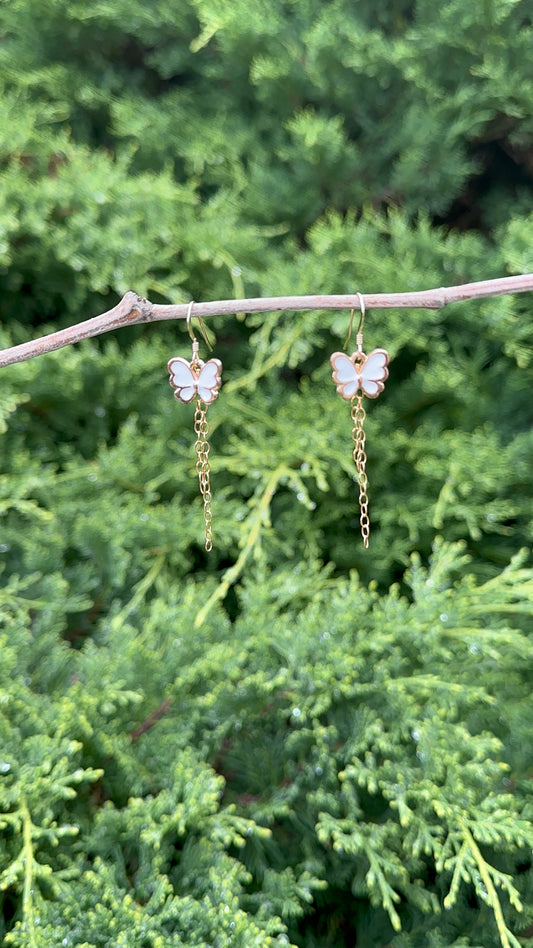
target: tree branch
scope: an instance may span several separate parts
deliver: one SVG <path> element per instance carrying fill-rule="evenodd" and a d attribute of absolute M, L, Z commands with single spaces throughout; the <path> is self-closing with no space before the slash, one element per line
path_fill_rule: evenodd
<path fill-rule="evenodd" d="M 135 324 L 187 318 L 189 304 L 166 305 L 153 304 L 129 290 L 117 305 L 109 311 L 73 326 L 7 349 L 0 350 L 0 367 L 24 361 L 108 331 Z M 364 294 L 363 299 L 366 309 L 405 308 L 439 309 L 450 303 L 533 290 L 533 273 L 472 283 L 415 292 L 384 294 Z M 289 310 L 322 310 L 350 308 L 359 309 L 360 303 L 357 295 L 324 295 L 242 299 L 194 303 L 192 316 L 205 318 L 218 315 Z"/>

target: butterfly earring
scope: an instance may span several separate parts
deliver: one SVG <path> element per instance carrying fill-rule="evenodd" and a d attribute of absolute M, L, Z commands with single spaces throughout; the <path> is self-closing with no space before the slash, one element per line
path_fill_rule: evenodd
<path fill-rule="evenodd" d="M 205 531 L 205 548 L 208 553 L 212 550 L 212 524 L 209 453 L 210 448 L 208 439 L 209 431 L 207 420 L 207 407 L 217 398 L 221 382 L 222 363 L 216 357 L 204 363 L 198 356 L 199 345 L 191 327 L 191 319 L 194 302 L 190 302 L 187 315 L 187 328 L 192 341 L 192 357 L 190 362 L 183 358 L 176 357 L 169 360 L 170 385 L 174 390 L 174 396 L 187 405 L 195 398 L 196 404 L 194 419 L 194 428 L 196 436 L 195 449 L 197 458 L 196 469 L 198 475 L 200 491 L 203 500 Z M 208 342 L 201 318 L 200 323 L 206 342 Z"/>
<path fill-rule="evenodd" d="M 356 468 L 359 491 L 360 523 L 363 544 L 366 550 L 369 545 L 370 523 L 368 512 L 368 481 L 366 473 L 367 458 L 365 449 L 366 437 L 364 429 L 366 414 L 363 404 L 363 394 L 374 399 L 384 390 L 384 383 L 388 376 L 389 355 L 385 349 L 375 349 L 367 356 L 363 351 L 363 326 L 365 314 L 365 308 L 363 296 L 358 292 L 361 315 L 357 335 L 357 349 L 350 357 L 342 352 L 336 352 L 331 356 L 330 361 L 333 371 L 332 377 L 337 391 L 343 399 L 351 403 L 352 437 L 354 443 L 353 458 Z M 352 310 L 347 342 L 350 336 L 353 314 Z"/>

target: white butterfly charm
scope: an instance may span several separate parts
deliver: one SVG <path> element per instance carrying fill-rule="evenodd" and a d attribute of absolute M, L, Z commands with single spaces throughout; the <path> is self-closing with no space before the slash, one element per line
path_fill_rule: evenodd
<path fill-rule="evenodd" d="M 196 395 L 207 405 L 211 404 L 218 396 L 221 380 L 222 363 L 218 359 L 214 358 L 204 363 L 200 360 L 190 362 L 180 357 L 175 357 L 168 361 L 168 368 L 170 375 L 170 385 L 175 389 L 174 396 L 187 405 Z"/>
<path fill-rule="evenodd" d="M 354 352 L 351 357 L 341 352 L 335 352 L 330 359 L 333 370 L 333 380 L 337 387 L 337 391 L 345 400 L 349 401 L 360 391 L 371 398 L 375 398 L 384 390 L 384 382 L 388 377 L 388 367 L 389 357 L 387 351 L 383 349 L 375 349 L 367 356 L 362 352 Z"/>

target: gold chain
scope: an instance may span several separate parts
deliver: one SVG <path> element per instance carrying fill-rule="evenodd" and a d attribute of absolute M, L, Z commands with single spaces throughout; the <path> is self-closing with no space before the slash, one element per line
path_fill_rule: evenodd
<path fill-rule="evenodd" d="M 195 451 L 197 456 L 196 469 L 199 479 L 200 491 L 203 499 L 205 530 L 205 548 L 208 553 L 212 550 L 212 521 L 210 479 L 209 452 L 209 444 L 208 440 L 209 430 L 206 416 L 207 406 L 197 396 L 194 420 L 194 428 L 196 435 Z"/>
<path fill-rule="evenodd" d="M 364 423 L 366 415 L 363 405 L 363 397 L 360 393 L 353 397 L 351 403 L 351 417 L 353 422 L 352 437 L 354 442 L 353 457 L 357 474 L 357 481 L 359 489 L 360 523 L 363 546 L 367 549 L 369 545 L 370 523 L 368 512 L 368 481 L 366 473 L 366 465 L 367 459 L 365 449 L 366 436 L 364 429 Z"/>

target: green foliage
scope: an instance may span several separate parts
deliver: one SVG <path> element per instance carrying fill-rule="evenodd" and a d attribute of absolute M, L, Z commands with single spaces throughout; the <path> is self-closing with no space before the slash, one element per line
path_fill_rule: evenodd
<path fill-rule="evenodd" d="M 61 637 L 49 638 L 45 670 L 36 669 L 27 638 L 37 603 L 13 582 L 6 590 L 2 615 L 12 634 L 5 648 L 5 673 L 12 681 L 2 744 L 2 828 L 6 841 L 2 885 L 11 900 L 20 891 L 22 916 L 5 943 L 45 945 L 59 932 L 72 945 L 135 944 L 165 945 L 284 944 L 282 919 L 295 944 L 348 943 L 356 935 L 361 944 L 387 943 L 401 927 L 412 935 L 399 944 L 423 945 L 443 912 L 458 935 L 465 894 L 478 905 L 469 925 L 473 945 L 518 945 L 513 929 L 531 888 L 530 851 L 533 843 L 527 794 L 518 791 L 522 762 L 531 756 L 531 730 L 518 710 L 527 704 L 533 652 L 519 619 L 532 623 L 533 575 L 517 561 L 497 577 L 480 585 L 466 574 L 463 550 L 440 544 L 428 572 L 414 561 L 406 579 L 412 595 L 403 598 L 395 587 L 387 595 L 317 571 L 313 586 L 291 568 L 267 573 L 253 568 L 242 588 L 239 618 L 231 627 L 220 609 L 191 637 L 204 594 L 203 584 L 192 581 L 165 596 L 137 598 L 135 609 L 98 621 L 94 645 L 66 649 Z M 348 916 L 341 905 L 351 891 L 352 907 Z"/>
<path fill-rule="evenodd" d="M 533 444 L 531 297 L 525 294 L 430 310 L 369 311 L 364 347 L 385 346 L 391 354 L 390 379 L 366 419 L 372 536 L 368 554 L 359 543 L 349 407 L 334 394 L 328 359 L 346 336 L 347 313 L 276 313 L 215 320 L 216 354 L 224 363 L 222 395 L 209 410 L 215 550 L 206 558 L 193 452 L 192 409 L 172 399 L 165 367 L 170 356 L 189 353 L 189 337 L 173 324 L 138 327 L 3 370 L 0 376 L 0 737 L 0 940 L 17 948 L 132 946 L 140 948 L 349 948 L 525 948 L 533 943 L 530 685 L 533 583 L 530 566 Z M 127 288 L 158 301 L 341 292 L 419 290 L 531 270 L 532 29 L 526 0 L 317 2 L 187 0 L 68 2 L 59 0 L 8 0 L 0 5 L 0 344 L 7 347 L 110 308 Z"/>

